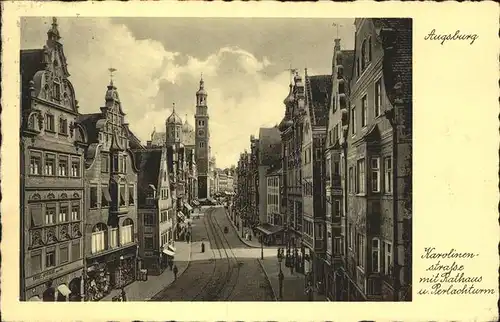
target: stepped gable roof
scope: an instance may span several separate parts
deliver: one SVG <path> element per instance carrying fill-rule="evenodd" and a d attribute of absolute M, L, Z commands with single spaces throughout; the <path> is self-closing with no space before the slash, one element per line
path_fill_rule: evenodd
<path fill-rule="evenodd" d="M 139 170 L 138 179 L 138 197 L 139 205 L 145 205 L 146 195 L 150 185 L 153 185 L 158 190 L 158 182 L 161 169 L 161 162 L 162 150 L 150 150 L 146 151 L 136 152 L 135 154 L 138 165 Z"/>
<path fill-rule="evenodd" d="M 259 128 L 259 140 L 258 142 L 259 146 L 260 160 L 260 165 L 270 166 L 274 163 L 281 158 L 281 138 L 280 131 L 275 127 L 270 128 Z"/>
<path fill-rule="evenodd" d="M 332 75 L 317 75 L 315 76 L 306 76 L 306 92 L 308 96 L 309 94 L 308 100 L 311 119 L 312 125 L 321 126 L 326 126 L 328 119 L 328 113 L 330 102 L 332 87 Z"/>

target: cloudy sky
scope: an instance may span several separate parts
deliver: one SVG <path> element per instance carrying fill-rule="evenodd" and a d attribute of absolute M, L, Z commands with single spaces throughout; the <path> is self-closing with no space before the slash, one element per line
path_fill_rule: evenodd
<path fill-rule="evenodd" d="M 227 167 L 236 163 L 240 152 L 249 147 L 250 134 L 258 134 L 259 127 L 273 126 L 281 120 L 284 112 L 283 99 L 287 96 L 290 73 L 286 70 L 290 65 L 302 71 L 307 66 L 309 75 L 330 73 L 334 39 L 338 33 L 332 22 L 343 24 L 338 32 L 345 49 L 353 49 L 354 31 L 353 19 L 251 18 L 57 18 L 72 81 L 82 113 L 96 113 L 103 104 L 106 86 L 109 82 L 109 67 L 117 68 L 113 81 L 118 88 L 126 117 L 134 133 L 145 143 L 154 128 L 161 131 L 175 101 L 177 113 L 194 125 L 195 97 L 202 72 L 208 94 L 212 153 L 217 158 L 217 167 Z M 21 20 L 21 49 L 41 48 L 45 43 L 47 31 L 52 21 L 51 17 L 39 18 L 30 17 Z"/>

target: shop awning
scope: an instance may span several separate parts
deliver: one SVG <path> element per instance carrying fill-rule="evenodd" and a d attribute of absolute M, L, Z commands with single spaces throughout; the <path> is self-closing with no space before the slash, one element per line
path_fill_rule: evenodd
<path fill-rule="evenodd" d="M 198 200 L 192 200 L 192 204 L 195 206 L 199 206 L 200 204 Z"/>
<path fill-rule="evenodd" d="M 262 224 L 264 225 L 259 225 L 256 229 L 267 235 L 270 235 L 278 233 L 284 230 L 285 229 L 281 226 L 277 226 L 268 224 Z"/>
<path fill-rule="evenodd" d="M 28 300 L 31 301 L 41 301 L 41 299 L 37 296 L 36 295 L 32 297 Z"/>
<path fill-rule="evenodd" d="M 64 284 L 62 284 L 57 287 L 57 288 L 60 293 L 65 296 L 67 296 L 71 293 L 70 289 Z"/>
<path fill-rule="evenodd" d="M 184 204 L 184 205 L 188 211 L 192 211 L 194 209 L 191 207 L 192 206 L 187 203 Z"/>
<path fill-rule="evenodd" d="M 185 217 L 185 216 L 180 210 L 178 213 L 177 211 L 177 216 L 181 219 L 183 220 Z"/>
<path fill-rule="evenodd" d="M 174 252 L 176 251 L 176 248 L 172 245 L 168 245 L 168 249 L 169 249 Z"/>
<path fill-rule="evenodd" d="M 169 249 L 165 249 L 164 248 L 163 253 L 170 256 L 174 256 L 175 254 L 175 252 L 174 252 Z"/>

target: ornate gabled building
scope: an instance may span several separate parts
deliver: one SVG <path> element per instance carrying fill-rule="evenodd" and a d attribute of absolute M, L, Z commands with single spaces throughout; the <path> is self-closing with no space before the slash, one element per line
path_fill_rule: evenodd
<path fill-rule="evenodd" d="M 335 300 L 339 297 L 335 288 L 335 274 L 342 266 L 342 257 L 345 252 L 344 245 L 345 226 L 344 223 L 345 216 L 343 183 L 344 163 L 343 139 L 342 130 L 344 125 L 342 112 L 346 109 L 347 100 L 350 80 L 352 76 L 352 70 L 354 58 L 354 51 L 341 49 L 341 39 L 334 39 L 334 49 L 332 63 L 332 89 L 331 102 L 328 115 L 327 137 L 325 144 L 325 172 L 324 181 L 325 207 L 326 211 L 325 215 L 326 237 L 326 261 L 324 271 L 325 281 L 324 281 L 326 297 L 330 300 Z"/>
<path fill-rule="evenodd" d="M 85 131 L 76 123 L 79 113 L 74 89 L 69 79 L 68 66 L 59 34 L 57 21 L 54 17 L 52 25 L 47 34 L 47 41 L 43 49 L 21 50 L 20 57 L 21 86 L 20 135 L 20 192 L 21 228 L 20 271 L 21 275 L 20 300 L 67 301 L 80 301 L 83 293 L 84 260 L 84 223 L 86 214 L 84 196 L 84 150 L 86 138 Z"/>
<path fill-rule="evenodd" d="M 176 224 L 176 213 L 174 196 L 171 191 L 169 165 L 167 159 L 167 148 L 164 144 L 162 147 L 149 149 L 145 151 L 141 151 L 136 153 L 139 166 L 138 189 L 138 221 L 140 224 L 138 228 L 139 254 L 143 261 L 143 267 L 147 269 L 149 274 L 156 275 L 161 274 L 167 266 L 170 257 L 174 257 L 175 253 L 173 231 Z"/>
<path fill-rule="evenodd" d="M 309 76 L 306 68 L 305 73 L 305 109 L 302 146 L 302 168 L 303 222 L 302 239 L 306 249 L 306 262 L 309 261 L 310 279 L 321 295 L 324 291 L 324 271 L 326 256 L 326 238 L 324 194 L 324 178 L 325 172 L 324 147 L 332 87 L 332 75 Z"/>
<path fill-rule="evenodd" d="M 293 263 L 297 272 L 304 272 L 304 268 L 305 248 L 302 242 L 303 228 L 302 165 L 302 147 L 303 127 L 305 112 L 305 101 L 304 84 L 301 76 L 295 72 L 288 96 L 284 99 L 285 109 L 285 115 L 279 125 L 279 129 L 281 134 L 282 150 L 282 166 L 283 176 L 281 181 L 282 187 L 281 200 L 281 208 L 285 213 L 286 222 L 285 223 L 287 246 L 287 258 L 293 258 Z"/>
<path fill-rule="evenodd" d="M 411 300 L 411 209 L 412 131 L 411 117 L 412 113 L 412 19 L 363 19 L 355 19 L 356 30 L 354 62 L 349 94 L 349 105 L 341 106 L 343 140 L 346 158 L 343 184 L 345 197 L 345 253 L 343 257 L 344 268 L 337 279 L 339 286 L 339 300 L 385 300 L 392 301 Z"/>
<path fill-rule="evenodd" d="M 138 169 L 130 141 L 134 137 L 124 119 L 125 115 L 117 89 L 111 80 L 105 94 L 105 104 L 98 113 L 80 115 L 77 120 L 78 125 L 82 128 L 88 145 L 85 151 L 85 207 L 87 214 L 85 224 L 86 290 L 86 299 L 91 300 L 99 300 L 113 289 L 122 288 L 135 280 L 138 265 L 137 214 L 137 185 Z"/>

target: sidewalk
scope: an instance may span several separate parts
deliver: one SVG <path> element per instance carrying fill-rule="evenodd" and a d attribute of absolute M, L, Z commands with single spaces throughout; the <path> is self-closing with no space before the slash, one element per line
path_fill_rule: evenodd
<path fill-rule="evenodd" d="M 174 280 L 174 273 L 167 268 L 160 276 L 148 276 L 148 281 L 136 281 L 125 287 L 127 301 L 146 301 L 159 292 L 170 285 Z M 178 271 L 177 277 L 183 274 L 190 264 L 192 252 L 192 244 L 184 242 L 179 241 L 175 242 L 176 254 L 174 260 L 175 265 L 177 265 Z M 111 291 L 108 295 L 104 297 L 101 301 L 111 301 L 113 297 L 120 294 L 119 288 Z"/>
<path fill-rule="evenodd" d="M 247 227 L 244 228 L 244 231 L 242 234 L 241 227 L 238 230 L 236 226 L 231 219 L 228 211 L 226 210 L 225 212 L 228 219 L 231 224 L 236 232 L 238 237 L 241 241 L 242 242 L 248 246 L 254 248 L 261 248 L 261 245 L 257 238 L 253 233 L 251 229 Z M 244 233 L 246 231 L 247 231 L 252 235 L 252 239 L 248 240 L 244 237 Z M 277 246 L 264 246 L 264 248 L 277 248 Z"/>
<path fill-rule="evenodd" d="M 307 297 L 304 291 L 305 277 L 303 274 L 294 272 L 292 276 L 290 269 L 286 267 L 284 262 L 281 262 L 284 279 L 283 280 L 283 297 L 282 301 L 308 301 Z M 279 292 L 279 280 L 278 276 L 279 272 L 279 263 L 275 257 L 269 257 L 262 260 L 258 259 L 259 263 L 263 269 L 272 287 L 276 300 L 278 300 Z"/>

